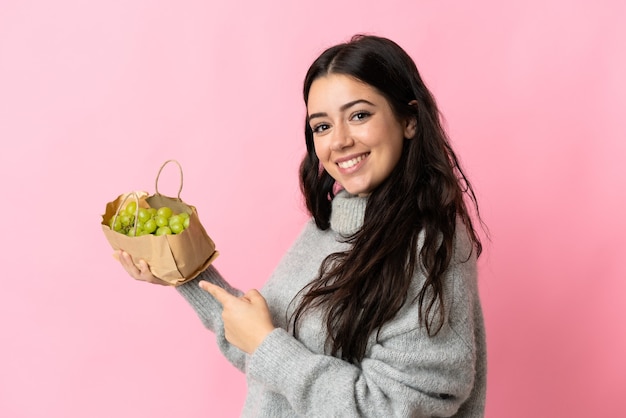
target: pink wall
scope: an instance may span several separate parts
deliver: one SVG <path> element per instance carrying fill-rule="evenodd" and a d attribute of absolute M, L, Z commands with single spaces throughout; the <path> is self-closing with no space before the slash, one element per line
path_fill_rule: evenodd
<path fill-rule="evenodd" d="M 322 0 L 313 3 L 248 1 L 245 5 L 197 1 L 0 1 L 0 157 L 3 283 L 0 293 L 0 417 L 237 417 L 245 394 L 245 380 L 217 354 L 211 334 L 204 332 L 194 313 L 173 290 L 132 282 L 115 262 L 98 224 L 105 203 L 126 190 L 153 190 L 153 179 L 162 161 L 176 157 L 185 168 L 184 199 L 197 206 L 201 218 L 222 252 L 216 265 L 242 289 L 261 285 L 304 221 L 295 172 L 303 151 L 301 83 L 306 68 L 322 48 L 362 31 L 392 37 L 413 55 L 444 110 L 451 136 L 477 189 L 491 236 L 481 263 L 481 285 L 489 342 L 488 417 L 625 416 L 626 408 L 620 400 L 626 385 L 626 351 L 625 182 L 626 128 L 622 118 L 626 107 L 626 8 L 621 1 L 530 0 L 525 2 L 365 1 L 353 4 Z M 164 171 L 163 193 L 174 193 L 176 170 Z"/>

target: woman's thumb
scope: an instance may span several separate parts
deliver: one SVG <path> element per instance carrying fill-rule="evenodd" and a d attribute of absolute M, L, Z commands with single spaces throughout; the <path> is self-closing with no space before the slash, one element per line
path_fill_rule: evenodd
<path fill-rule="evenodd" d="M 243 296 L 253 303 L 256 302 L 261 301 L 265 302 L 265 300 L 258 290 L 254 289 L 251 289 Z"/>

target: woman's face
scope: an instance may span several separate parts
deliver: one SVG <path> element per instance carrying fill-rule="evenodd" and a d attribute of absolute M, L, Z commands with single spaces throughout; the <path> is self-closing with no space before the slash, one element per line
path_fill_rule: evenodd
<path fill-rule="evenodd" d="M 376 89 L 352 77 L 339 74 L 330 74 L 314 80 L 310 88 L 307 108 L 310 126 L 313 132 L 315 151 L 325 170 L 352 195 L 367 196 L 388 177 L 398 162 L 402 152 L 404 138 L 412 138 L 415 132 L 415 123 L 411 121 L 401 121 L 395 116 L 389 103 Z"/>

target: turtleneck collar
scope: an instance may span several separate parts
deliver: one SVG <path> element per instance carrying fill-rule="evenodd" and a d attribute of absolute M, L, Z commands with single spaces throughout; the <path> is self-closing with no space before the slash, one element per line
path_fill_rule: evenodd
<path fill-rule="evenodd" d="M 350 194 L 342 189 L 334 198 L 332 202 L 332 210 L 330 220 L 331 228 L 335 231 L 343 235 L 351 235 L 357 232 L 363 225 L 366 206 L 367 201 L 367 197 L 361 197 Z"/>

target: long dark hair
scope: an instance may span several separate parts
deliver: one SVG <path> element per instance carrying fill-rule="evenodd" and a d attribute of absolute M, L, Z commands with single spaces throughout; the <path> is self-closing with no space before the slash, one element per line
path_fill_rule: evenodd
<path fill-rule="evenodd" d="M 481 242 L 475 231 L 465 200 L 467 195 L 478 213 L 478 207 L 472 186 L 462 170 L 441 123 L 441 117 L 433 97 L 423 82 L 414 62 L 404 50 L 393 41 L 375 36 L 356 35 L 348 42 L 331 47 L 322 53 L 309 69 L 305 77 L 303 93 L 307 104 L 311 85 L 317 78 L 330 74 L 349 75 L 375 88 L 388 100 L 398 120 L 414 119 L 417 123 L 415 136 L 404 140 L 402 156 L 390 176 L 368 196 L 363 227 L 345 240 L 350 244 L 350 250 L 329 254 L 321 265 L 318 277 L 302 290 L 302 299 L 292 315 L 293 331 L 297 336 L 298 322 L 307 310 L 317 308 L 324 309 L 331 353 L 353 363 L 358 363 L 363 359 L 369 337 L 394 317 L 406 301 L 410 285 L 415 273 L 421 268 L 426 274 L 426 280 L 416 298 L 419 305 L 419 322 L 425 326 L 429 335 L 436 335 L 445 323 L 443 288 L 443 275 L 451 262 L 457 218 L 464 223 L 478 256 L 482 250 Z M 300 166 L 300 183 L 307 207 L 319 229 L 325 230 L 330 227 L 331 202 L 334 196 L 335 181 L 321 166 L 314 149 L 312 131 L 307 120 L 305 124 L 306 154 Z M 421 231 L 424 235 L 423 247 L 419 250 L 418 237 Z"/>

